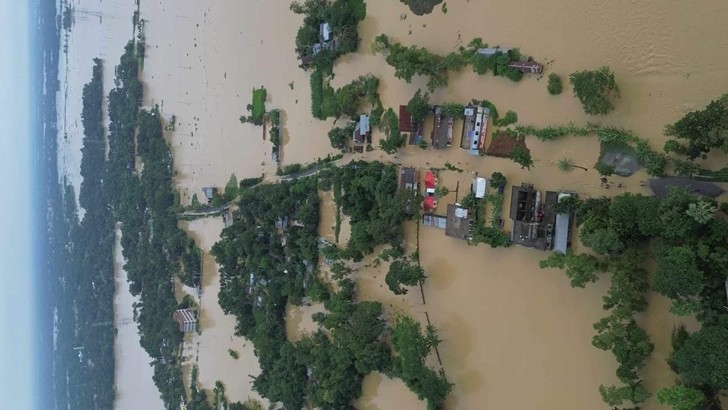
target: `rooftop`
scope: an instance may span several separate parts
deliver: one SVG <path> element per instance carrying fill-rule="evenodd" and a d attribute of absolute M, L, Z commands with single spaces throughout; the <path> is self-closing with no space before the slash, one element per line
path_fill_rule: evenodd
<path fill-rule="evenodd" d="M 522 184 L 521 186 L 515 185 L 512 188 L 512 192 L 510 210 L 510 219 L 529 222 L 535 220 L 536 216 L 536 201 L 537 191 L 531 186 L 525 186 Z"/>
<path fill-rule="evenodd" d="M 400 188 L 403 189 L 405 188 L 415 190 L 417 189 L 418 179 L 418 173 L 416 169 L 412 167 L 407 168 L 402 168 L 400 171 Z"/>
<path fill-rule="evenodd" d="M 432 144 L 433 148 L 445 148 L 450 146 L 452 141 L 453 119 L 443 114 L 441 107 L 437 106 L 434 110 L 434 123 L 433 130 L 431 134 Z"/>
<path fill-rule="evenodd" d="M 471 220 L 468 214 L 468 210 L 456 204 L 448 204 L 447 211 L 446 236 L 452 237 L 464 240 L 467 240 L 469 236 Z"/>
<path fill-rule="evenodd" d="M 570 244 L 570 232 L 572 216 L 571 212 L 567 213 L 556 214 L 554 228 L 555 230 L 553 244 L 553 250 L 565 254 Z M 556 201 L 560 201 L 563 197 L 570 196 L 570 194 L 564 193 L 559 193 Z M 547 192 L 547 198 L 550 193 L 551 192 Z"/>

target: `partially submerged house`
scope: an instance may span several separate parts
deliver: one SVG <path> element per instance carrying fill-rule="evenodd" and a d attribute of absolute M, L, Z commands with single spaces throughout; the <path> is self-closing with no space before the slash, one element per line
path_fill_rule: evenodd
<path fill-rule="evenodd" d="M 371 142 L 371 134 L 370 121 L 367 115 L 361 114 L 359 120 L 356 125 L 355 129 L 353 133 L 353 138 L 354 144 L 360 146 Z"/>
<path fill-rule="evenodd" d="M 454 119 L 445 115 L 441 106 L 435 106 L 433 110 L 434 114 L 434 123 L 433 130 L 431 134 L 432 146 L 438 149 L 450 147 L 452 143 L 452 136 Z"/>
<path fill-rule="evenodd" d="M 405 132 L 410 134 L 409 141 L 410 144 L 419 144 L 422 140 L 422 129 L 423 123 L 414 123 L 411 115 L 408 111 L 406 105 L 399 105 L 399 126 L 398 128 L 400 132 Z"/>
<path fill-rule="evenodd" d="M 543 72 L 543 64 L 533 61 L 526 60 L 524 61 L 509 61 L 507 67 L 517 70 L 524 73 L 532 73 L 539 74 Z M 508 54 L 513 49 L 504 47 L 487 47 L 485 48 L 481 48 L 476 51 L 477 54 L 487 57 L 492 57 L 498 54 Z"/>
<path fill-rule="evenodd" d="M 204 196 L 207 201 L 208 205 L 211 202 L 217 192 L 217 188 L 213 187 L 203 187 L 202 190 Z"/>
<path fill-rule="evenodd" d="M 424 179 L 425 187 L 425 191 L 424 195 L 427 196 L 433 196 L 435 195 L 435 191 L 437 184 L 437 179 L 432 171 L 427 171 L 425 174 L 425 181 Z"/>
<path fill-rule="evenodd" d="M 572 214 L 571 209 L 568 213 L 557 213 L 555 217 L 553 244 L 553 251 L 565 254 L 570 244 L 571 230 Z M 571 196 L 571 194 L 565 193 L 559 193 L 556 200 L 559 202 L 563 199 Z M 548 197 L 549 192 L 547 192 Z"/>
<path fill-rule="evenodd" d="M 508 67 L 512 68 L 524 73 L 530 73 L 539 74 L 543 72 L 543 65 L 534 61 L 515 61 L 508 63 Z"/>
<path fill-rule="evenodd" d="M 498 53 L 506 54 L 507 53 L 512 50 L 510 49 L 512 48 L 500 47 L 484 47 L 486 48 L 481 48 L 476 51 L 476 53 L 482 55 L 486 57 L 491 57 Z"/>
<path fill-rule="evenodd" d="M 469 215 L 468 209 L 462 207 L 458 204 L 448 204 L 447 211 L 447 220 L 445 230 L 446 236 L 452 237 L 464 240 L 468 240 L 470 237 L 470 232 L 473 222 Z"/>
<path fill-rule="evenodd" d="M 327 22 L 325 22 L 320 24 L 320 29 L 319 36 L 321 41 L 325 43 L 330 41 L 332 38 L 332 34 L 330 24 Z"/>
<path fill-rule="evenodd" d="M 423 225 L 428 226 L 432 226 L 441 229 L 446 229 L 447 225 L 447 217 L 445 216 L 433 214 L 424 214 L 422 218 Z"/>
<path fill-rule="evenodd" d="M 419 175 L 419 171 L 415 168 L 409 167 L 407 168 L 402 168 L 400 171 L 399 185 L 400 189 L 407 189 L 417 191 L 418 187 Z"/>
<path fill-rule="evenodd" d="M 485 198 L 487 190 L 487 179 L 483 177 L 474 177 L 472 184 L 472 190 L 476 198 L 480 199 Z"/>
<path fill-rule="evenodd" d="M 437 179 L 432 171 L 427 171 L 424 179 L 425 189 L 423 203 L 423 209 L 425 212 L 429 212 L 433 211 L 436 207 L 437 203 L 435 195 L 435 191 L 437 184 Z"/>
<path fill-rule="evenodd" d="M 187 308 L 188 309 L 180 309 L 176 310 L 173 314 L 173 319 L 178 323 L 180 332 L 192 332 L 196 331 L 197 327 L 197 317 L 195 311 L 191 309 Z"/>
<path fill-rule="evenodd" d="M 546 238 L 543 232 L 539 233 L 542 218 L 540 218 L 541 212 L 541 193 L 533 188 L 531 184 L 521 184 L 520 186 L 514 185 L 512 188 L 512 192 L 509 217 L 513 220 L 513 229 L 511 233 L 511 238 L 513 243 L 528 247 L 546 250 Z"/>
<path fill-rule="evenodd" d="M 431 212 L 436 208 L 437 204 L 436 198 L 433 196 L 425 196 L 423 200 L 422 207 L 424 212 Z"/>
<path fill-rule="evenodd" d="M 479 106 L 478 107 L 468 106 L 464 110 L 465 117 L 461 143 L 461 148 L 468 150 L 471 155 L 480 155 L 480 151 L 484 146 L 487 129 L 487 124 L 490 112 L 488 108 Z"/>

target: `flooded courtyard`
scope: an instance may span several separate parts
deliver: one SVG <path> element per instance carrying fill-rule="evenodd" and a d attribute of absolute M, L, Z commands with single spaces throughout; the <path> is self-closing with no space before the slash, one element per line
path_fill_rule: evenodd
<path fill-rule="evenodd" d="M 500 111 L 515 110 L 521 123 L 541 126 L 592 121 L 631 129 L 661 150 L 663 127 L 691 109 L 700 108 L 728 88 L 724 67 L 728 57 L 716 52 L 728 45 L 723 29 L 728 3 L 712 1 L 706 7 L 650 1 L 587 2 L 575 0 L 548 2 L 451 2 L 445 15 L 438 6 L 430 16 L 415 17 L 401 2 L 368 1 L 366 18 L 360 25 L 361 51 L 337 59 L 333 86 L 338 87 L 367 72 L 379 76 L 381 100 L 386 108 L 405 104 L 427 80 L 416 76 L 410 85 L 396 78 L 382 56 L 370 52 L 374 37 L 383 33 L 406 45 L 414 44 L 445 54 L 479 36 L 488 44 L 517 47 L 563 77 L 574 71 L 608 65 L 613 69 L 622 94 L 614 112 L 603 118 L 586 117 L 567 84 L 561 97 L 547 94 L 545 80 L 533 76 L 516 83 L 492 75 L 478 76 L 467 69 L 450 75 L 449 85 L 432 93 L 433 103 L 489 99 Z M 382 301 L 390 314 L 407 313 L 424 322 L 426 311 L 444 339 L 440 347 L 444 371 L 454 387 L 446 408 L 607 409 L 596 388 L 616 383 L 614 356 L 591 346 L 592 324 L 604 316 L 601 299 L 609 286 L 608 276 L 584 289 L 572 289 L 561 271 L 539 269 L 538 264 L 548 253 L 525 248 L 493 249 L 446 237 L 440 229 L 422 226 L 419 235 L 421 263 L 428 277 L 424 285 L 425 305 L 418 289 L 397 297 L 383 284 L 387 265 L 374 266 L 365 260 L 356 274 L 359 298 Z M 181 0 L 173 2 L 140 2 L 140 14 L 145 21 L 146 55 L 141 76 L 145 86 L 144 105 L 158 104 L 164 116 L 176 115 L 176 131 L 166 133 L 174 156 L 177 183 L 185 203 L 204 186 L 224 186 L 232 173 L 240 179 L 276 173 L 264 128 L 238 122 L 256 86 L 268 89 L 267 108 L 283 109 L 282 164 L 305 163 L 335 152 L 326 135 L 334 122 L 312 119 L 308 74 L 298 67 L 293 43 L 302 19 L 288 10 L 289 2 Z M 529 171 L 507 159 L 472 156 L 457 147 L 437 150 L 409 146 L 392 157 L 377 150 L 361 156 L 410 166 L 442 168 L 447 161 L 464 171 L 441 171 L 440 180 L 452 192 L 437 205 L 439 214 L 455 197 L 455 188 L 467 194 L 472 176 L 501 171 L 512 185 L 528 181 L 541 190 L 569 190 L 586 197 L 645 191 L 638 182 L 647 178 L 643 171 L 621 181 L 625 188 L 604 190 L 593 167 L 600 153 L 594 137 L 569 137 L 550 142 L 526 139 L 536 165 Z M 186 338 L 184 355 L 188 365 L 198 365 L 200 386 L 211 390 L 217 380 L 224 381 L 228 398 L 241 401 L 258 395 L 252 391 L 252 377 L 260 371 L 250 341 L 234 336 L 235 318 L 224 314 L 217 303 L 220 273 L 209 251 L 224 227 L 219 217 L 182 224 L 204 251 L 200 325 L 202 333 Z M 71 30 L 65 78 L 64 134 L 59 135 L 59 163 L 78 194 L 81 138 L 80 89 L 90 78 L 93 57 L 103 57 L 105 93 L 113 84 L 113 67 L 131 35 L 133 2 L 116 1 L 97 3 L 78 0 L 76 10 L 87 10 Z M 670 328 L 679 321 L 667 313 L 668 303 L 661 296 L 650 294 L 650 309 L 639 317 L 656 347 L 642 375 L 650 392 L 673 383 L 674 376 L 663 360 L 670 353 Z M 425 407 L 401 382 L 376 373 L 364 379 L 364 393 L 356 404 L 361 409 L 417 409 Z M 137 408 L 124 392 L 134 390 L 146 408 L 163 408 L 148 373 L 135 378 L 117 377 L 118 409 Z M 309 319 L 315 308 L 288 310 L 289 337 L 294 339 L 314 328 Z M 124 332 L 136 326 L 119 327 L 117 363 L 141 361 L 129 347 L 139 342 Z M 320 233 L 334 242 L 335 211 L 329 194 L 324 194 Z M 562 174 L 554 163 L 564 157 L 590 170 Z M 417 226 L 409 222 L 405 228 L 408 251 L 416 250 Z M 118 294 L 115 307 L 128 313 L 132 302 Z M 350 231 L 344 222 L 338 243 L 345 244 Z M 660 408 L 652 398 L 644 408 Z M 228 350 L 239 352 L 239 359 L 232 359 Z M 152 389 L 136 390 L 142 381 Z M 506 190 L 505 205 L 510 203 L 510 189 Z M 90 36 L 102 27 L 102 36 Z M 576 253 L 584 250 L 575 242 Z"/>

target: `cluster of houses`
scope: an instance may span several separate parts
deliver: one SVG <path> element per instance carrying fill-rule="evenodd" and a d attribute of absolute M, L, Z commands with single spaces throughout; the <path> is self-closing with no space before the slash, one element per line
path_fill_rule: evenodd
<path fill-rule="evenodd" d="M 479 155 L 485 144 L 488 123 L 490 111 L 487 107 L 471 105 L 464 108 L 464 116 L 460 147 L 467 150 L 472 155 Z M 433 128 L 430 133 L 430 145 L 435 149 L 445 149 L 451 147 L 453 142 L 455 119 L 445 113 L 442 106 L 434 106 L 432 110 L 433 120 Z M 424 121 L 415 122 L 404 104 L 399 106 L 399 132 L 409 134 L 409 145 L 419 145 L 423 143 Z M 361 115 L 354 132 L 352 138 L 355 149 L 371 143 L 371 129 L 369 125 L 369 116 Z"/>
<path fill-rule="evenodd" d="M 572 212 L 557 212 L 555 205 L 565 198 L 574 195 L 574 193 L 547 191 L 543 194 L 531 185 L 523 183 L 512 187 L 509 218 L 513 221 L 511 237 L 514 244 L 537 249 L 566 253 L 571 243 L 571 228 L 573 220 Z M 422 205 L 424 212 L 423 225 L 444 229 L 446 236 L 468 241 L 472 239 L 471 232 L 476 219 L 470 211 L 459 203 L 448 204 L 446 215 L 436 214 L 437 202 L 436 191 L 437 179 L 433 172 L 429 170 L 425 172 L 424 181 L 425 188 L 422 193 L 424 197 Z M 410 189 L 418 191 L 420 171 L 413 168 L 402 168 L 400 172 L 400 189 Z M 475 176 L 472 182 L 471 189 L 476 200 L 484 200 L 487 194 L 488 181 L 485 177 Z"/>

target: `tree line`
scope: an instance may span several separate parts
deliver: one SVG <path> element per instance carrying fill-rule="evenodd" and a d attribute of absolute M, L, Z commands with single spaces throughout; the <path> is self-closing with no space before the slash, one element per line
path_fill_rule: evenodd
<path fill-rule="evenodd" d="M 647 333 L 636 323 L 635 316 L 647 308 L 646 292 L 649 288 L 645 260 L 653 257 L 657 265 L 651 289 L 673 300 L 671 312 L 678 315 L 696 314 L 703 327 L 699 332 L 683 337 L 668 361 L 681 379 L 683 388 L 699 390 L 705 407 L 695 406 L 690 408 L 712 408 L 718 390 L 728 387 L 723 350 L 718 344 L 728 341 L 726 332 L 722 332 L 728 317 L 723 307 L 725 303 L 725 271 L 728 266 L 728 224 L 719 213 L 715 203 L 685 190 L 673 189 L 665 199 L 626 193 L 613 198 L 592 198 L 582 201 L 571 199 L 583 243 L 600 256 L 554 253 L 541 263 L 542 267 L 564 268 L 574 287 L 582 287 L 597 280 L 600 272 L 610 272 L 612 284 L 602 302 L 609 315 L 593 325 L 597 332 L 592 342 L 596 347 L 613 352 L 619 364 L 617 375 L 623 386 L 600 386 L 600 392 L 605 402 L 612 406 L 638 405 L 650 396 L 643 386 L 640 371 L 653 348 Z M 673 390 L 666 393 L 658 393 L 658 397 L 669 397 Z"/>

